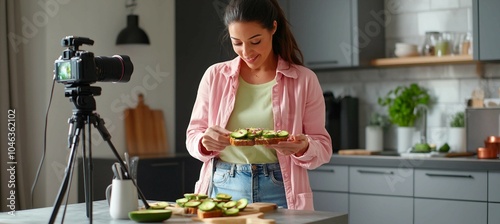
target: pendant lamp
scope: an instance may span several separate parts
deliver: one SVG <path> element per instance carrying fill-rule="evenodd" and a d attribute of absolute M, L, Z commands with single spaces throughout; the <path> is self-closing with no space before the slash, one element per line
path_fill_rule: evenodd
<path fill-rule="evenodd" d="M 119 34 L 116 41 L 116 45 L 129 44 L 145 44 L 149 45 L 150 44 L 148 36 L 145 31 L 140 28 L 139 25 L 139 17 L 133 13 L 134 10 L 137 5 L 135 0 L 131 0 L 133 1 L 129 4 L 126 4 L 126 8 L 130 8 L 130 13 L 127 17 L 127 27 L 122 30 Z"/>

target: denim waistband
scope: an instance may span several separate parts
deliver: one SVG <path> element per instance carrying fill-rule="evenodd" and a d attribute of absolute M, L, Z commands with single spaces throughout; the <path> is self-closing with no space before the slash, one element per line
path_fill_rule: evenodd
<path fill-rule="evenodd" d="M 237 171 L 255 171 L 262 170 L 269 171 L 280 170 L 280 166 L 279 163 L 256 164 L 237 164 L 225 162 L 219 159 L 215 159 L 215 165 L 216 169 L 232 170 Z"/>

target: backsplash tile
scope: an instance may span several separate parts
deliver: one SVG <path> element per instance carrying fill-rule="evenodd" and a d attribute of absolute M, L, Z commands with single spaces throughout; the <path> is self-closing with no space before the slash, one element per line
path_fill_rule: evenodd
<path fill-rule="evenodd" d="M 467 9 L 459 9 L 455 10 L 447 10 L 435 11 L 423 12 L 418 14 L 418 33 L 423 36 L 428 31 L 437 31 L 441 32 L 446 31 L 461 32 L 465 32 L 469 30 L 468 23 L 469 25 L 468 18 Z"/>
<path fill-rule="evenodd" d="M 460 5 L 460 1 L 458 0 L 433 0 L 435 1 L 430 1 L 430 8 L 431 10 L 440 9 L 451 9 L 458 8 Z"/>

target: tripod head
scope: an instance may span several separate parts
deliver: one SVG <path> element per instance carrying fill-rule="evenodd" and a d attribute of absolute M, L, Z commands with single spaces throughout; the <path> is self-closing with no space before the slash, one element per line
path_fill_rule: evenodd
<path fill-rule="evenodd" d="M 93 96 L 97 96 L 101 95 L 101 87 L 94 87 L 87 84 L 81 84 L 76 86 L 70 85 L 65 86 L 65 97 L 70 97 L 70 101 L 74 104 L 73 113 L 79 113 L 90 114 L 96 110 L 96 102 Z"/>

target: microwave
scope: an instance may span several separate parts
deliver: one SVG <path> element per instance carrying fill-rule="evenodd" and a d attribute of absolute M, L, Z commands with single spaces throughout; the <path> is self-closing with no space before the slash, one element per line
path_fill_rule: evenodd
<path fill-rule="evenodd" d="M 500 108 L 467 108 L 465 115 L 466 140 L 467 150 L 469 152 L 476 152 L 477 148 L 485 146 L 484 142 L 488 136 L 500 136 Z"/>

